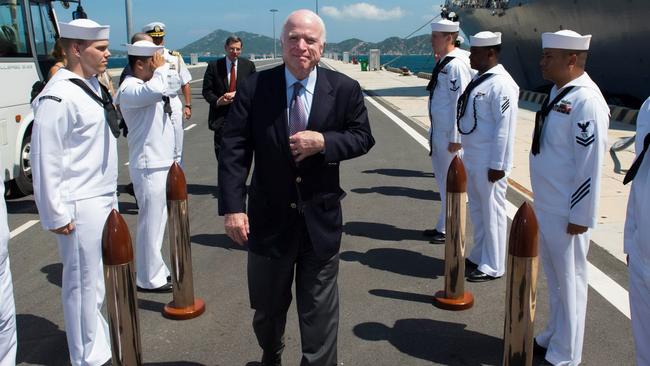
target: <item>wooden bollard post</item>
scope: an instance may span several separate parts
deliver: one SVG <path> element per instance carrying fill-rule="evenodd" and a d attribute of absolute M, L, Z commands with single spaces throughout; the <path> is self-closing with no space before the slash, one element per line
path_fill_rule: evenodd
<path fill-rule="evenodd" d="M 191 250 L 187 187 L 184 174 L 179 164 L 175 161 L 169 170 L 167 180 L 167 193 L 168 229 L 170 245 L 172 272 L 173 301 L 165 306 L 163 312 L 164 316 L 177 320 L 191 319 L 200 316 L 205 310 L 205 304 L 202 299 L 194 297 Z"/>
<path fill-rule="evenodd" d="M 132 243 L 127 224 L 117 210 L 113 209 L 108 216 L 104 226 L 102 237 L 102 253 L 108 315 L 112 354 L 112 365 L 123 366 L 142 365 L 142 361 L 135 276 L 133 265 L 133 252 Z"/>
<path fill-rule="evenodd" d="M 513 220 L 510 233 L 509 242 L 507 285 L 504 331 L 504 343 L 503 366 L 532 366 L 533 356 L 534 319 L 535 314 L 538 266 L 538 224 L 533 210 L 528 203 L 523 203 L 517 212 Z"/>
<path fill-rule="evenodd" d="M 445 289 L 436 293 L 434 299 L 434 304 L 440 308 L 448 310 L 463 310 L 471 308 L 474 302 L 474 298 L 472 294 L 464 289 L 465 259 L 465 240 L 467 189 L 467 178 L 464 166 L 461 159 L 456 155 L 452 161 L 448 170 L 446 186 L 447 190 L 446 199 L 446 231 L 445 254 Z"/>

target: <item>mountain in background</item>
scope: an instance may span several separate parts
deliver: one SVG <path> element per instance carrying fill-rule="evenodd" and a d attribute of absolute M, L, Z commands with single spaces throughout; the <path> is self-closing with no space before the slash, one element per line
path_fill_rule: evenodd
<path fill-rule="evenodd" d="M 253 54 L 259 56 L 264 54 L 269 55 L 273 53 L 273 38 L 257 34 L 242 31 L 238 32 L 231 32 L 219 29 L 187 45 L 179 50 L 183 55 L 187 56 L 191 53 L 197 53 L 201 56 L 219 56 L 224 54 L 224 42 L 227 37 L 234 34 L 241 38 L 243 42 L 243 55 L 247 56 Z M 352 54 L 367 54 L 369 49 L 380 49 L 381 54 L 395 55 L 402 54 L 431 54 L 430 36 L 425 34 L 407 39 L 403 39 L 398 37 L 391 37 L 377 43 L 367 42 L 354 38 L 335 43 L 326 43 L 325 52 L 349 52 Z M 279 39 L 276 44 L 278 54 L 282 52 Z"/>

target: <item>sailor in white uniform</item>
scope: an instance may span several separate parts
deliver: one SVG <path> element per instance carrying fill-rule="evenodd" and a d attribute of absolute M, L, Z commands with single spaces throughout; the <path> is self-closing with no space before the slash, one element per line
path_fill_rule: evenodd
<path fill-rule="evenodd" d="M 127 45 L 131 73 L 121 84 L 116 98 L 129 131 L 127 138 L 129 151 L 129 170 L 139 207 L 136 247 L 136 263 L 137 285 L 141 291 L 170 292 L 172 288 L 167 279 L 170 273 L 163 260 L 161 251 L 165 227 L 167 221 L 166 196 L 166 182 L 168 170 L 174 161 L 174 126 L 172 122 L 172 111 L 170 107 L 170 98 L 165 95 L 169 67 L 162 54 L 164 48 L 149 41 L 138 41 L 131 45 Z"/>
<path fill-rule="evenodd" d="M 631 322 L 635 342 L 637 366 L 650 366 L 650 223 L 650 155 L 648 151 L 650 143 L 650 98 L 648 98 L 640 109 L 636 126 L 637 130 L 635 142 L 635 149 L 637 157 L 625 177 L 624 184 L 632 183 L 627 209 L 624 239 L 624 249 L 628 257 L 629 287 L 629 297 L 631 313 Z"/>
<path fill-rule="evenodd" d="M 475 265 L 467 281 L 480 282 L 491 280 L 503 276 L 505 270 L 507 222 L 506 204 L 507 176 L 512 168 L 515 131 L 517 119 L 519 87 L 510 75 L 499 62 L 499 54 L 501 47 L 501 33 L 485 31 L 470 37 L 471 53 L 470 57 L 471 67 L 479 71 L 458 100 L 458 127 L 463 148 L 463 160 L 467 175 L 467 187 L 473 232 L 474 246 L 468 258 L 469 262 Z"/>
<path fill-rule="evenodd" d="M 172 119 L 174 124 L 175 136 L 175 160 L 182 164 L 183 139 L 184 129 L 183 124 L 183 120 L 190 120 L 192 111 L 191 98 L 191 88 L 189 83 L 192 79 L 191 75 L 180 53 L 176 51 L 172 51 L 164 48 L 164 56 L 166 61 L 169 65 L 169 71 L 167 74 L 167 85 L 165 93 L 170 99 L 172 110 Z M 153 41 L 156 45 L 164 46 L 165 26 L 162 22 L 153 22 L 144 26 L 142 31 L 152 37 Z M 179 97 L 181 91 L 184 99 L 184 106 Z"/>
<path fill-rule="evenodd" d="M 470 66 L 466 51 L 462 51 L 454 46 L 459 30 L 459 23 L 445 19 L 431 24 L 431 41 L 434 54 L 438 55 L 439 59 L 432 72 L 432 76 L 427 88 L 429 92 L 429 112 L 431 124 L 429 135 L 433 172 L 439 189 L 441 205 L 439 216 L 434 229 L 424 230 L 423 235 L 431 237 L 433 243 L 444 243 L 445 239 L 446 193 L 446 179 L 449 166 L 454 157 L 461 154 L 460 136 L 456 126 L 456 107 L 458 99 L 473 77 L 474 73 Z"/>
<path fill-rule="evenodd" d="M 35 199 L 43 227 L 55 233 L 63 266 L 62 299 L 67 341 L 72 365 L 101 365 L 111 358 L 110 340 L 108 326 L 101 312 L 105 292 L 101 248 L 102 231 L 109 212 L 116 207 L 117 161 L 116 137 L 120 134 L 116 113 L 109 93 L 94 76 L 105 71 L 109 53 L 109 27 L 100 25 L 90 19 L 78 19 L 68 23 L 59 23 L 61 39 L 67 58 L 67 66 L 57 72 L 34 101 L 35 120 L 32 135 L 31 163 L 32 162 Z"/>
<path fill-rule="evenodd" d="M 534 205 L 540 232 L 540 256 L 547 279 L 549 292 L 550 313 L 547 325 L 535 339 L 537 355 L 544 354 L 546 360 L 554 365 L 577 365 L 581 362 L 587 301 L 587 254 L 592 230 L 596 225 L 601 173 L 609 123 L 609 108 L 598 87 L 584 71 L 591 35 L 583 36 L 571 30 L 563 30 L 553 33 L 542 34 L 543 53 L 540 65 L 544 78 L 554 83 L 548 98 L 537 115 L 530 157 L 530 172 L 534 198 Z"/>
<path fill-rule="evenodd" d="M 0 366 L 14 366 L 16 363 L 17 339 L 15 312 L 15 305 L 13 291 L 12 278 L 10 268 L 10 261 L 8 255 L 8 244 L 10 234 L 7 221 L 7 214 L 6 205 L 4 199 L 4 184 L 0 184 Z"/>

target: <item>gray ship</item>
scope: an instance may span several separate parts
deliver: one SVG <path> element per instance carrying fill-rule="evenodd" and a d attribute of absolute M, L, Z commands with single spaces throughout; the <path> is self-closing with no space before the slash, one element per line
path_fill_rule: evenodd
<path fill-rule="evenodd" d="M 468 36 L 484 30 L 502 32 L 503 45 L 501 60 L 522 88 L 528 90 L 545 91 L 549 83 L 542 79 L 538 64 L 541 54 L 541 34 L 569 28 L 580 33 L 593 35 L 587 67 L 587 71 L 601 88 L 612 104 L 619 104 L 637 108 L 650 94 L 650 43 L 647 38 L 650 34 L 650 0 L 519 0 L 515 1 L 471 0 L 447 0 L 442 11 L 443 18 L 454 11 L 460 19 L 462 29 Z"/>

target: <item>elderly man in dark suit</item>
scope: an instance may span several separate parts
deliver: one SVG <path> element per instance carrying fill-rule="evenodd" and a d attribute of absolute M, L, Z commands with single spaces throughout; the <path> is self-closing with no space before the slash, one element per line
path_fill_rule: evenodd
<path fill-rule="evenodd" d="M 214 131 L 214 142 L 215 154 L 218 161 L 222 132 L 225 118 L 234 100 L 238 83 L 256 71 L 254 63 L 244 58 L 239 57 L 242 51 L 243 43 L 239 37 L 235 36 L 231 36 L 226 39 L 224 47 L 226 53 L 226 57 L 210 62 L 205 72 L 203 81 L 202 94 L 210 106 L 208 125 L 210 129 Z"/>
<path fill-rule="evenodd" d="M 292 300 L 292 282 L 296 278 L 296 297 L 302 344 L 302 366 L 333 366 L 337 364 L 338 300 L 337 281 L 342 224 L 341 200 L 345 194 L 339 186 L 339 162 L 366 154 L 374 144 L 361 89 L 357 82 L 341 74 L 317 66 L 324 47 L 325 27 L 319 16 L 309 10 L 298 10 L 287 17 L 281 37 L 284 65 L 252 75 L 239 86 L 237 96 L 226 119 L 219 168 L 219 213 L 225 216 L 225 228 L 227 235 L 239 244 L 248 246 L 248 282 L 251 307 L 255 309 L 253 328 L 263 352 L 262 363 L 266 365 L 280 365 L 287 311 Z M 246 191 L 246 181 L 254 157 L 255 162 L 250 189 Z M 248 214 L 246 210 L 245 198 L 248 193 Z"/>

